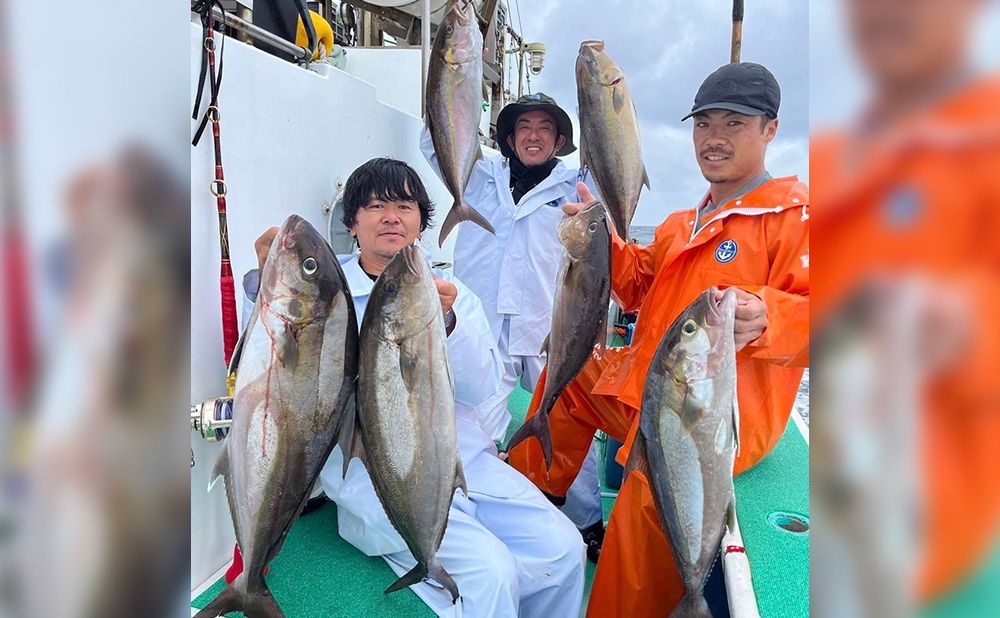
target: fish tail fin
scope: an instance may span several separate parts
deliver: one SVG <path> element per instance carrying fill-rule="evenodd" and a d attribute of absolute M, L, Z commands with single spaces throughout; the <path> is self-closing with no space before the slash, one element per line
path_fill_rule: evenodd
<path fill-rule="evenodd" d="M 195 615 L 195 618 L 212 618 L 224 615 L 231 612 L 244 610 L 246 598 L 244 594 L 233 587 L 227 585 L 223 591 L 204 608 Z"/>
<path fill-rule="evenodd" d="M 389 594 L 407 588 L 412 585 L 422 582 L 428 575 L 427 569 L 422 564 L 418 563 L 408 572 L 398 579 L 384 591 L 384 594 Z"/>
<path fill-rule="evenodd" d="M 339 430 L 338 441 L 343 457 L 343 465 L 342 478 L 345 478 L 352 458 L 357 457 L 365 464 L 365 454 L 358 427 L 356 394 L 352 393 L 344 409 Z"/>
<path fill-rule="evenodd" d="M 687 592 L 676 609 L 670 615 L 671 618 L 712 618 L 712 614 L 706 600 L 702 594 L 698 593 L 694 594 Z"/>
<path fill-rule="evenodd" d="M 456 201 L 447 215 L 442 225 L 439 237 L 439 246 L 443 246 L 445 240 L 454 228 L 459 223 L 463 221 L 470 221 L 478 225 L 495 236 L 495 229 L 486 218 L 471 206 L 463 201 Z"/>
<path fill-rule="evenodd" d="M 229 613 L 239 611 L 252 618 L 285 618 L 283 613 L 265 585 L 262 591 L 250 593 L 243 592 L 232 586 L 228 586 L 216 598 L 203 609 L 196 614 L 195 618 L 214 618 L 218 616 L 223 616 Z"/>
<path fill-rule="evenodd" d="M 508 445 L 507 450 L 510 451 L 521 442 L 528 438 L 533 436 L 539 441 L 543 454 L 547 470 L 551 468 L 553 456 L 552 442 L 547 413 L 538 413 L 526 422 L 514 435 Z"/>
<path fill-rule="evenodd" d="M 447 590 L 451 593 L 453 601 L 453 605 L 457 602 L 460 596 L 459 590 L 457 584 L 447 571 L 433 558 L 428 565 L 428 573 L 430 577 L 439 583 Z"/>

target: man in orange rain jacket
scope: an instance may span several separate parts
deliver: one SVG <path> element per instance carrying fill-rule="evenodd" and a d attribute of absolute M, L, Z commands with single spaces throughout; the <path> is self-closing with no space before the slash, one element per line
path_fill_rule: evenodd
<path fill-rule="evenodd" d="M 636 433 L 643 386 L 650 362 L 661 338 L 677 315 L 707 287 L 736 287 L 738 296 L 736 330 L 738 399 L 741 414 L 740 451 L 733 470 L 737 474 L 753 466 L 772 450 L 783 434 L 808 355 L 808 190 L 793 177 L 774 179 L 764 170 L 764 151 L 776 133 L 780 90 L 770 71 L 755 63 L 724 65 L 705 80 L 695 99 L 693 136 L 699 166 L 711 189 L 697 209 L 673 213 L 659 226 L 649 247 L 630 246 L 613 234 L 612 283 L 614 296 L 624 309 L 639 315 L 631 347 L 609 351 L 600 359 L 592 359 L 561 397 L 550 415 L 554 460 L 548 473 L 537 440 L 528 440 L 510 452 L 510 462 L 552 497 L 564 495 L 583 461 L 597 428 L 624 442 L 617 459 L 624 464 Z M 667 539 L 663 534 L 645 475 L 635 470 L 625 480 L 610 520 L 587 615 L 592 616 L 661 617 L 670 613 L 684 593 Z M 542 388 L 537 388 L 528 415 L 536 414 Z M 583 205 L 564 205 L 567 215 L 575 214 Z M 591 195 L 581 186 L 584 201 Z"/>
<path fill-rule="evenodd" d="M 923 334 L 934 338 L 950 337 L 961 342 L 953 361 L 924 385 L 921 404 L 922 506 L 923 554 L 914 588 L 920 601 L 930 601 L 951 590 L 974 572 L 1000 541 L 1000 364 L 1000 121 L 1000 78 L 975 79 L 970 71 L 966 45 L 985 4 L 978 0 L 933 0 L 901 6 L 885 0 L 851 0 L 847 14 L 856 53 L 876 92 L 852 131 L 812 137 L 810 151 L 812 179 L 823 213 L 816 217 L 820 287 L 813 307 L 817 327 L 870 278 L 918 277 L 964 299 L 966 317 L 941 315 L 938 307 L 931 307 Z M 965 323 L 968 332 L 946 334 Z"/>

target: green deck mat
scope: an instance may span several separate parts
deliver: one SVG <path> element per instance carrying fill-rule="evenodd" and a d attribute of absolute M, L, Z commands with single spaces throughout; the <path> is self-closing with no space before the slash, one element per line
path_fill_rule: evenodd
<path fill-rule="evenodd" d="M 772 452 L 756 466 L 737 477 L 734 482 L 739 523 L 750 563 L 752 577 L 760 614 L 764 618 L 809 616 L 809 543 L 808 532 L 803 535 L 793 534 L 771 524 L 768 519 L 769 515 L 776 512 L 789 513 L 809 518 L 809 448 L 794 424 L 790 419 L 782 439 Z"/>
<path fill-rule="evenodd" d="M 433 616 L 433 612 L 410 590 L 400 591 L 385 596 L 382 592 L 398 578 L 382 558 L 366 556 L 342 539 L 337 532 L 337 510 L 332 502 L 301 517 L 291 530 L 280 553 L 271 564 L 267 582 L 271 592 L 285 614 L 290 617 Z M 225 582 L 221 579 L 191 603 L 192 607 L 202 609 L 223 590 Z M 226 616 L 244 616 L 237 612 Z"/>
<path fill-rule="evenodd" d="M 302 517 L 292 529 L 282 551 L 272 564 L 266 581 L 287 616 L 431 616 L 432 612 L 409 590 L 384 596 L 383 590 L 397 578 L 381 558 L 365 556 L 339 537 L 335 505 L 328 504 L 320 509 Z M 793 535 L 773 527 L 767 520 L 768 513 L 780 511 L 808 514 L 808 448 L 791 422 L 782 440 L 771 455 L 755 468 L 737 478 L 735 483 L 741 527 L 751 563 L 761 614 L 764 618 L 808 616 L 808 537 Z M 531 395 L 519 388 L 512 394 L 508 405 L 513 417 L 505 442 L 522 426 Z M 224 583 L 220 580 L 191 603 L 193 608 L 202 608 L 223 590 Z M 590 595 L 595 566 L 587 561 L 584 608 Z M 613 497 L 602 500 L 606 522 L 614 502 Z M 604 464 L 600 467 L 601 489 L 605 492 L 612 491 L 604 483 Z M 598 453 L 603 461 L 605 443 L 599 442 Z M 947 618 L 953 614 L 934 614 L 931 618 Z M 995 566 L 1000 570 L 1000 558 Z"/>

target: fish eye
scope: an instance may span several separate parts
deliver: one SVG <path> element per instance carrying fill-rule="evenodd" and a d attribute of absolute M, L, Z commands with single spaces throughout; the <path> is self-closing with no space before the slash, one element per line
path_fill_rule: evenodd
<path fill-rule="evenodd" d="M 446 30 L 447 34 L 452 34 L 453 30 L 453 26 L 449 24 L 446 25 Z"/>
<path fill-rule="evenodd" d="M 302 263 L 302 269 L 305 274 L 310 275 L 315 273 L 318 268 L 318 264 L 316 260 L 312 257 L 307 257 Z"/>
<path fill-rule="evenodd" d="M 688 319 L 682 326 L 682 332 L 687 335 L 692 335 L 698 330 L 698 326 L 694 320 Z"/>
<path fill-rule="evenodd" d="M 591 222 L 588 228 L 591 233 L 597 232 L 598 226 L 597 222 Z"/>
<path fill-rule="evenodd" d="M 385 290 L 388 295 L 393 296 L 397 294 L 398 288 L 394 282 L 390 281 L 386 283 Z"/>

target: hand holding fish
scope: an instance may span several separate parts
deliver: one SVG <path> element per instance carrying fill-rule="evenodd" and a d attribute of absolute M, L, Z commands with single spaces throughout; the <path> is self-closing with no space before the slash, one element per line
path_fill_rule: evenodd
<path fill-rule="evenodd" d="M 577 192 L 580 197 L 581 202 L 571 203 L 567 203 L 562 206 L 563 212 L 568 216 L 574 216 L 589 205 L 598 200 L 592 194 L 586 184 L 582 182 L 577 182 Z M 610 230 L 613 235 L 619 238 L 612 218 L 609 218 L 608 221 Z"/>
<path fill-rule="evenodd" d="M 260 236 L 254 241 L 254 249 L 258 259 L 259 270 L 263 272 L 264 267 L 272 242 L 279 232 L 279 228 L 275 226 L 269 228 Z"/>
<path fill-rule="evenodd" d="M 737 302 L 736 306 L 734 327 L 735 349 L 738 351 L 761 336 L 767 327 L 767 308 L 764 302 L 758 297 L 739 288 L 733 288 L 736 293 Z M 723 291 L 716 291 L 716 300 L 722 300 Z"/>
<path fill-rule="evenodd" d="M 437 290 L 440 300 L 443 314 L 447 314 L 452 308 L 457 297 L 458 291 L 457 287 L 452 283 L 439 278 L 434 278 L 433 281 Z"/>

